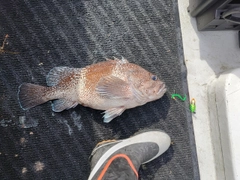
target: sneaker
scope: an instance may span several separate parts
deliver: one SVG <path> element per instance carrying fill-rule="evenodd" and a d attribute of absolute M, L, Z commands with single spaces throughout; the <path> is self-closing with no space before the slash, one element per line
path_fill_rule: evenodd
<path fill-rule="evenodd" d="M 88 180 L 127 180 L 138 179 L 138 170 L 141 164 L 144 164 L 149 162 L 160 156 L 162 154 L 169 148 L 171 141 L 169 135 L 161 131 L 154 130 L 141 133 L 129 138 L 122 140 L 112 140 L 104 141 L 100 143 L 96 146 L 92 152 L 90 157 L 91 165 L 91 172 Z"/>

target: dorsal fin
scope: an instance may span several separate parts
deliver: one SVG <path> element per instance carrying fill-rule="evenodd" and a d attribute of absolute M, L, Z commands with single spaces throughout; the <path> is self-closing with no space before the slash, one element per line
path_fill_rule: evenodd
<path fill-rule="evenodd" d="M 46 78 L 47 85 L 50 86 L 55 86 L 61 82 L 61 80 L 62 80 L 77 70 L 77 68 L 61 67 L 53 67 L 55 68 L 51 69 Z"/>
<path fill-rule="evenodd" d="M 113 57 L 113 60 L 115 60 L 122 64 L 130 63 L 128 61 L 128 60 L 123 57 L 120 59 L 119 59 L 115 57 Z"/>

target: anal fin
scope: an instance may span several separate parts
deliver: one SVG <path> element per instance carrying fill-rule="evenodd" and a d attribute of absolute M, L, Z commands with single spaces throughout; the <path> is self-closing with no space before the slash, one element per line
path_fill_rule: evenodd
<path fill-rule="evenodd" d="M 76 107 L 78 104 L 79 103 L 71 101 L 64 99 L 56 99 L 58 100 L 53 100 L 52 105 L 52 110 L 55 112 L 60 112 L 64 110 Z"/>

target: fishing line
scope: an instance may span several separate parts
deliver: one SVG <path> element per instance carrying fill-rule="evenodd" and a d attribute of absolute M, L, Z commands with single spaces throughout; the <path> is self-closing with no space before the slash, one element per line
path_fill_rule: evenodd
<path fill-rule="evenodd" d="M 192 113 L 195 113 L 196 111 L 196 102 L 194 98 L 191 99 L 189 106 L 189 108 L 188 108 L 184 105 L 180 103 L 177 99 L 182 100 L 180 101 L 185 102 L 187 99 L 186 93 L 184 96 L 179 95 L 181 94 L 167 92 L 167 94 L 170 98 L 171 96 L 171 99 L 175 100 L 175 102 L 176 102 L 182 107 L 188 111 Z"/>

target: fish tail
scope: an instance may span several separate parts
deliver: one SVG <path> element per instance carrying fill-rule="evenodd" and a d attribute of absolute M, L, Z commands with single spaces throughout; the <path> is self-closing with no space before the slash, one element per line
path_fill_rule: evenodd
<path fill-rule="evenodd" d="M 24 83 L 20 85 L 18 89 L 18 98 L 20 106 L 23 110 L 27 110 L 31 108 L 44 103 L 48 101 L 46 97 L 47 87 L 42 86 L 29 83 Z"/>

